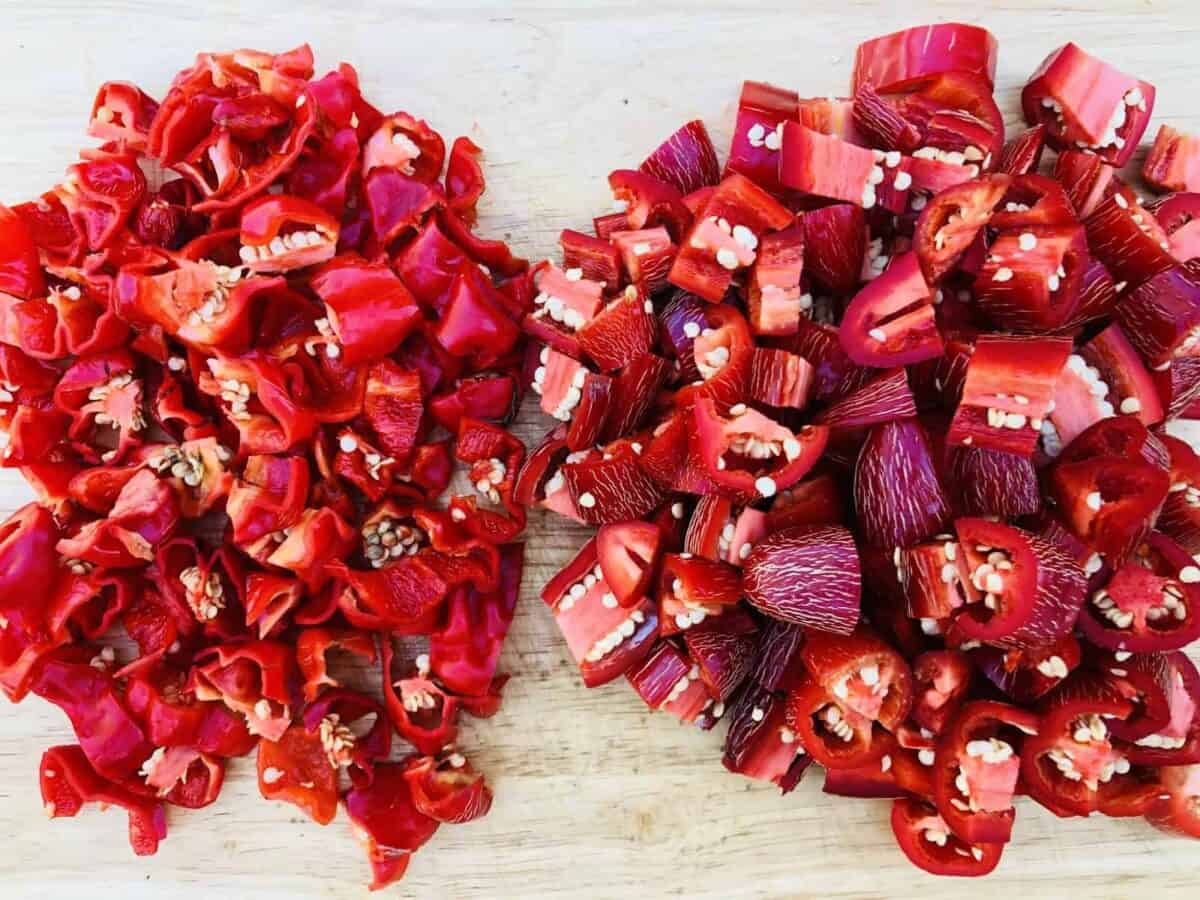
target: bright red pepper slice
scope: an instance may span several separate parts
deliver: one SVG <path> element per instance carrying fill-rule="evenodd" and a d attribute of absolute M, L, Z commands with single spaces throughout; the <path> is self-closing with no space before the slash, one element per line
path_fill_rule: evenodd
<path fill-rule="evenodd" d="M 732 173 L 742 174 L 773 193 L 780 193 L 783 189 L 779 181 L 779 154 L 784 123 L 797 119 L 799 111 L 799 98 L 796 92 L 760 82 L 745 81 L 741 91 L 732 141 L 724 174 Z"/>
<path fill-rule="evenodd" d="M 622 607 L 609 589 L 597 560 L 595 541 L 591 539 L 567 566 L 548 582 L 542 592 L 542 598 L 553 610 L 556 622 L 580 668 L 585 684 L 589 687 L 595 687 L 613 680 L 635 667 L 651 652 L 658 629 L 658 614 L 652 601 L 645 597 L 631 608 Z"/>
<path fill-rule="evenodd" d="M 1200 636 L 1200 592 L 1192 579 L 1196 561 L 1172 539 L 1158 532 L 1150 532 L 1134 549 L 1131 555 L 1100 588 L 1092 593 L 1080 616 L 1079 627 L 1091 642 L 1101 647 L 1138 652 L 1150 652 L 1180 649 Z"/>
<path fill-rule="evenodd" d="M 336 816 L 338 800 L 336 768 L 332 767 L 320 736 L 309 731 L 300 723 L 291 726 L 275 740 L 264 740 L 259 743 L 257 761 L 259 790 L 265 799 L 276 799 L 292 803 L 320 825 L 329 824 Z"/>
<path fill-rule="evenodd" d="M 26 300 L 45 296 L 46 290 L 37 248 L 27 226 L 19 216 L 7 207 L 0 205 L 0 292 Z"/>
<path fill-rule="evenodd" d="M 659 641 L 643 661 L 626 673 L 630 685 L 650 709 L 663 711 L 674 715 L 682 722 L 694 722 L 704 709 L 713 705 L 713 699 L 699 677 L 699 667 L 694 665 L 686 654 L 669 642 Z"/>
<path fill-rule="evenodd" d="M 1130 763 L 1113 747 L 1104 717 L 1126 717 L 1132 710 L 1132 704 L 1122 696 L 1112 683 L 1096 673 L 1075 674 L 1044 699 L 1040 709 L 1042 717 L 1037 734 L 1026 741 L 1021 752 L 1021 777 L 1033 798 L 1058 816 L 1087 815 L 1114 802 L 1130 790 L 1136 790 L 1136 774 L 1131 772 Z"/>
<path fill-rule="evenodd" d="M 910 364 L 940 356 L 943 351 L 942 340 L 935 321 L 930 289 L 922 272 L 916 253 L 908 253 L 894 259 L 882 275 L 863 288 L 849 303 L 839 331 L 842 347 L 856 364 L 881 368 Z"/>
<path fill-rule="evenodd" d="M 431 671 L 444 685 L 457 694 L 479 696 L 487 692 L 495 677 L 500 652 L 514 615 L 523 567 L 523 544 L 508 544 L 501 551 L 499 582 L 494 592 L 482 592 L 469 587 L 460 588 L 447 598 L 444 625 L 430 635 L 429 654 Z"/>
<path fill-rule="evenodd" d="M 466 757 L 456 752 L 437 756 L 409 757 L 405 762 L 404 775 L 408 782 L 414 804 L 421 813 L 439 822 L 450 824 L 464 824 L 486 815 L 492 805 L 492 793 L 481 774 L 475 771 Z"/>
<path fill-rule="evenodd" d="M 866 41 L 857 47 L 852 78 L 852 88 L 869 83 L 884 91 L 894 84 L 922 76 L 953 72 L 966 72 L 986 77 L 989 82 L 994 82 L 998 49 L 996 38 L 984 28 L 960 23 L 941 23 L 906 29 Z"/>
<path fill-rule="evenodd" d="M 379 890 L 402 877 L 412 854 L 427 842 L 439 826 L 439 822 L 421 812 L 416 804 L 413 790 L 407 777 L 405 764 L 387 763 L 377 767 L 375 779 L 370 785 L 356 788 L 346 796 L 346 808 L 355 835 L 364 846 L 373 872 L 371 890 Z"/>
<path fill-rule="evenodd" d="M 907 664 L 899 654 L 875 635 L 861 627 L 851 635 L 841 636 L 811 630 L 800 649 L 800 658 L 813 679 L 846 710 L 855 715 L 877 723 L 889 731 L 894 731 L 908 716 L 913 700 L 912 674 Z"/>
<path fill-rule="evenodd" d="M 1054 401 L 1055 386 L 1071 351 L 1070 339 L 1047 337 L 1023 339 L 996 335 L 984 335 L 977 342 L 969 363 L 962 395 L 947 437 L 948 443 L 1028 455 L 1033 452 L 1043 425 Z"/>
<path fill-rule="evenodd" d="M 742 403 L 728 408 L 728 415 L 721 415 L 714 400 L 700 397 L 693 408 L 695 437 L 707 476 L 718 488 L 736 499 L 769 498 L 794 484 L 810 471 L 823 451 L 828 437 L 828 429 L 821 426 L 805 426 L 795 433 Z"/>
<path fill-rule="evenodd" d="M 912 863 L 926 872 L 941 876 L 976 877 L 988 874 L 998 865 L 1004 844 L 970 845 L 954 835 L 933 805 L 919 798 L 907 797 L 894 800 L 891 818 L 892 830 L 901 849 Z"/>
<path fill-rule="evenodd" d="M 294 653 L 290 647 L 277 641 L 257 640 L 235 645 L 224 645 L 211 648 L 197 656 L 196 664 L 189 675 L 188 686 L 198 699 L 205 701 L 222 701 L 230 710 L 245 716 L 250 732 L 275 741 L 288 729 L 295 705 L 298 682 Z"/>
<path fill-rule="evenodd" d="M 893 745 L 890 735 L 872 718 L 860 714 L 826 691 L 816 679 L 808 678 L 788 695 L 786 719 L 788 727 L 794 731 L 800 743 L 814 760 L 827 768 L 853 769 L 879 762 Z"/>
<path fill-rule="evenodd" d="M 69 745 L 49 748 L 43 755 L 39 773 L 43 803 L 48 817 L 74 817 L 87 802 L 118 806 L 127 810 L 129 840 L 134 853 L 139 856 L 154 855 L 157 851 L 159 842 L 167 836 L 166 818 L 161 804 L 105 779 L 94 770 L 86 755 L 79 747 Z"/>
<path fill-rule="evenodd" d="M 1069 632 L 1085 599 L 1086 578 L 1078 565 L 1052 544 L 1038 536 L 1014 527 L 977 518 L 959 518 L 955 523 L 958 540 L 957 566 L 959 579 L 966 601 L 955 618 L 955 625 L 968 637 L 1006 647 L 1025 648 L 1057 640 Z"/>
<path fill-rule="evenodd" d="M 1028 124 L 1045 124 L 1047 141 L 1059 150 L 1077 147 L 1091 149 L 1107 162 L 1119 168 L 1127 163 L 1137 146 L 1150 120 L 1156 92 L 1153 86 L 1121 72 L 1089 54 L 1073 43 L 1067 43 L 1050 54 L 1033 74 L 1022 92 L 1022 106 Z"/>
<path fill-rule="evenodd" d="M 1038 715 L 1006 704 L 989 701 L 974 701 L 964 705 L 939 739 L 933 773 L 935 794 L 938 811 L 954 835 L 973 844 L 1009 842 L 1015 815 L 1012 799 L 1017 787 L 1021 759 L 1020 749 L 1025 736 L 1038 734 Z"/>
<path fill-rule="evenodd" d="M 323 352 L 330 354 L 333 348 L 339 348 L 337 355 L 349 366 L 380 359 L 395 350 L 415 328 L 421 317 L 415 300 L 400 280 L 386 266 L 378 266 L 343 256 L 326 264 L 312 278 L 311 287 L 326 305 L 327 324 L 337 342 L 325 344 Z"/>

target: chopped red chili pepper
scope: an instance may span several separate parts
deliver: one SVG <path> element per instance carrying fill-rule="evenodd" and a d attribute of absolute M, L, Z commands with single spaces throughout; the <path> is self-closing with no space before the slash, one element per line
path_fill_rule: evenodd
<path fill-rule="evenodd" d="M 379 886 L 403 872 L 383 860 L 415 851 L 442 821 L 466 821 L 489 811 L 491 792 L 457 753 L 446 752 L 428 767 L 385 765 L 394 729 L 429 754 L 441 754 L 454 739 L 459 708 L 483 717 L 497 711 L 505 678 L 496 671 L 519 591 L 525 511 L 514 490 L 525 447 L 503 428 L 523 398 L 524 320 L 534 307 L 534 282 L 525 261 L 472 231 L 484 184 L 480 147 L 460 137 L 449 151 L 433 127 L 405 112 L 383 115 L 363 98 L 355 69 L 344 64 L 318 80 L 307 45 L 285 53 L 204 53 L 174 79 L 161 103 L 130 83 L 106 82 L 94 98 L 88 129 L 104 146 L 83 151 L 58 186 L 32 202 L 0 208 L 0 424 L 8 436 L 0 464 L 21 470 L 40 498 L 0 525 L 0 688 L 15 702 L 31 691 L 64 709 L 79 745 L 49 750 L 41 775 L 49 814 L 68 817 L 90 800 L 128 807 L 135 853 L 153 853 L 165 830 L 158 799 L 188 809 L 213 803 L 222 788 L 227 759 L 258 751 L 260 789 L 328 823 L 344 797 L 358 827 L 374 832 Z M 427 640 L 414 678 L 384 684 L 382 702 L 338 684 L 341 650 L 375 662 L 380 639 L 390 675 L 396 633 Z M 619 368 L 634 356 L 654 359 L 654 322 L 638 301 L 612 306 L 589 343 Z M 655 164 L 690 180 L 712 180 L 702 128 L 687 132 Z M 438 503 L 460 462 L 477 493 Z M 420 839 L 400 839 L 388 810 L 410 808 Z M 645 415 L 655 388 L 621 383 Z M 614 341 L 632 313 L 642 321 L 638 342 Z M 133 639 L 132 654 L 105 645 L 118 625 Z M 683 228 L 692 216 L 681 200 L 669 209 Z M 647 217 L 661 207 L 648 193 Z M 613 250 L 612 287 L 621 280 Z"/>
<path fill-rule="evenodd" d="M 562 263 L 536 267 L 537 298 L 521 326 L 533 340 L 522 371 L 556 423 L 516 476 L 516 497 L 599 530 L 541 592 L 588 688 L 624 677 L 646 706 L 708 730 L 730 710 L 724 765 L 790 791 L 812 760 L 826 765 L 826 793 L 897 798 L 892 829 L 909 860 L 933 874 L 975 876 L 992 872 L 1014 830 L 1013 795 L 1026 792 L 1057 814 L 1146 815 L 1164 827 L 1193 831 L 1198 724 L 1196 675 L 1180 651 L 1200 635 L 1200 463 L 1190 449 L 1200 438 L 1200 200 L 1184 192 L 1147 204 L 1118 173 L 1148 125 L 1155 89 L 1068 44 L 1047 57 L 1021 95 L 1029 129 L 1008 135 L 994 93 L 998 42 L 983 28 L 946 22 L 883 35 L 858 47 L 849 98 L 803 99 L 790 88 L 745 81 L 723 170 L 701 125 L 688 121 L 640 165 L 611 173 L 616 209 L 561 237 Z M 1165 126 L 1145 167 L 1152 186 L 1186 192 L 1197 179 L 1195 139 Z M 1089 729 L 1049 735 L 1051 712 L 1102 671 L 1104 683 L 1077 703 Z M 1059 153 L 1052 176 L 1038 166 L 1047 144 Z"/>

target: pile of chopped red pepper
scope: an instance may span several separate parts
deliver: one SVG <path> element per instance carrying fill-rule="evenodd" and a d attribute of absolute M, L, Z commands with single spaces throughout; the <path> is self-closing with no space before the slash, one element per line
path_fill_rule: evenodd
<path fill-rule="evenodd" d="M 616 210 L 594 219 L 592 233 L 562 232 L 562 266 L 536 266 L 534 311 L 526 319 L 534 390 L 558 424 L 531 453 L 516 483 L 517 497 L 599 529 L 542 593 L 589 687 L 623 677 L 646 704 L 707 730 L 726 719 L 725 768 L 791 791 L 812 762 L 824 766 L 826 793 L 894 799 L 891 823 L 901 849 L 918 867 L 940 875 L 983 875 L 995 868 L 1014 828 L 1014 795 L 1027 795 L 1058 816 L 1144 816 L 1157 826 L 1200 837 L 1200 674 L 1182 650 L 1200 635 L 1200 328 L 1200 192 L 1200 140 L 1163 128 L 1146 165 L 1146 181 L 1170 194 L 1147 204 L 1120 174 L 1149 124 L 1156 90 L 1068 43 L 1045 59 L 1021 94 L 1028 129 L 1008 139 L 992 92 L 998 44 L 984 28 L 946 23 L 885 36 L 859 46 L 848 99 L 803 99 L 793 90 L 747 81 L 723 169 L 702 122 L 687 122 L 638 167 L 609 175 Z"/>
<path fill-rule="evenodd" d="M 14 703 L 32 691 L 67 713 L 79 744 L 48 749 L 41 763 L 41 786 L 48 816 L 72 816 L 90 801 L 126 808 L 134 852 L 151 854 L 166 835 L 164 805 L 199 808 L 217 799 L 228 759 L 256 751 L 261 794 L 293 803 L 322 825 L 331 822 L 343 800 L 355 833 L 367 847 L 377 888 L 395 880 L 440 824 L 470 821 L 489 811 L 491 791 L 455 745 L 460 710 L 484 718 L 497 711 L 505 678 L 495 671 L 521 583 L 523 512 L 512 493 L 525 448 L 503 428 L 520 402 L 524 340 L 519 323 L 532 306 L 532 274 L 503 244 L 473 234 L 476 202 L 484 190 L 478 147 L 462 136 L 447 151 L 440 134 L 407 113 L 383 115 L 361 96 L 355 69 L 345 64 L 317 80 L 307 46 L 279 55 L 250 51 L 200 55 L 157 102 L 131 83 L 107 82 L 95 100 L 88 133 L 100 140 L 40 199 L 0 210 L 0 418 L 7 436 L 2 465 L 21 471 L 39 497 L 0 526 L 0 686 Z M 382 698 L 343 685 L 331 673 L 345 653 L 382 668 Z M 459 463 L 477 493 L 438 503 Z M 393 732 L 415 749 L 392 762 Z"/>

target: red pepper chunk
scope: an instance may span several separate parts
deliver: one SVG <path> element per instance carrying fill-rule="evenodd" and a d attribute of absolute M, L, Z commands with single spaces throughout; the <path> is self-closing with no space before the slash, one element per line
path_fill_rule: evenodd
<path fill-rule="evenodd" d="M 1028 455 L 1032 453 L 1054 399 L 1054 388 L 1072 350 L 1069 339 L 1046 337 L 1024 339 L 988 335 L 979 337 L 969 363 L 963 393 L 947 436 L 948 443 Z"/>
<path fill-rule="evenodd" d="M 278 739 L 287 729 L 291 721 L 298 684 L 294 654 L 290 647 L 277 641 L 257 640 L 235 645 L 221 645 L 199 654 L 196 665 L 189 674 L 188 685 L 198 699 L 205 701 L 221 701 L 231 710 L 244 716 L 251 733 L 259 735 L 269 741 Z"/>
<path fill-rule="evenodd" d="M 479 368 L 485 368 L 512 350 L 520 334 L 518 326 L 505 312 L 502 296 L 477 270 L 466 269 L 456 277 L 450 290 L 450 299 L 437 327 L 436 336 L 441 345 L 453 356 L 472 359 Z"/>
<path fill-rule="evenodd" d="M 810 632 L 800 650 L 800 658 L 813 679 L 850 714 L 875 722 L 893 732 L 908 715 L 913 700 L 912 675 L 907 664 L 898 653 L 873 634 L 861 627 L 850 635 L 833 635 L 816 631 Z"/>
<path fill-rule="evenodd" d="M 909 28 L 863 42 L 856 50 L 852 82 L 852 87 L 856 89 L 863 84 L 871 84 L 885 92 L 894 85 L 915 78 L 947 72 L 967 72 L 985 77 L 990 82 L 994 81 L 999 44 L 990 32 L 978 26 L 956 23 L 939 23 L 932 25 Z"/>
<path fill-rule="evenodd" d="M 337 769 L 331 766 L 320 736 L 310 732 L 301 724 L 291 726 L 275 740 L 259 741 L 257 761 L 259 790 L 264 798 L 270 800 L 276 799 L 291 803 L 299 808 L 320 825 L 328 825 L 336 817 L 338 796 L 336 779 Z"/>
<path fill-rule="evenodd" d="M 344 650 L 371 663 L 375 663 L 377 654 L 375 642 L 368 636 L 351 630 L 339 631 L 322 627 L 304 629 L 297 639 L 296 646 L 297 663 L 304 682 L 303 693 L 306 701 L 312 702 L 325 687 L 336 688 L 341 684 L 328 674 L 328 659 L 330 651 L 334 649 Z"/>
<path fill-rule="evenodd" d="M 31 503 L 19 510 L 0 526 L 0 616 L 5 624 L 0 631 L 0 685 L 11 701 L 17 702 L 26 694 L 33 678 L 37 661 L 60 642 L 51 632 L 42 595 L 27 588 L 36 583 L 49 590 L 58 577 L 59 558 L 54 548 L 60 532 L 49 510 Z"/>
<path fill-rule="evenodd" d="M 380 890 L 403 876 L 411 855 L 428 841 L 439 826 L 439 822 L 418 810 L 404 764 L 387 763 L 377 767 L 375 778 L 371 784 L 353 789 L 346 797 L 346 807 L 354 834 L 366 849 L 373 874 L 370 890 Z"/>
<path fill-rule="evenodd" d="M 1114 748 L 1104 717 L 1125 718 L 1132 710 L 1132 704 L 1109 682 L 1096 672 L 1075 674 L 1044 699 L 1040 709 L 1042 717 L 1037 734 L 1026 741 L 1021 752 L 1021 777 L 1031 796 L 1058 816 L 1085 816 L 1096 810 L 1103 811 L 1131 791 L 1138 791 L 1137 778 L 1128 760 Z"/>
<path fill-rule="evenodd" d="M 284 195 L 274 195 L 262 198 L 246 207 L 242 214 L 239 259 L 254 272 L 284 272 L 324 262 L 335 255 L 340 223 L 319 206 L 301 198 Z"/>
<path fill-rule="evenodd" d="M 658 617 L 652 602 L 646 597 L 630 608 L 622 607 L 610 590 L 597 561 L 595 541 L 588 541 L 567 567 L 546 585 L 541 597 L 553 610 L 555 619 L 588 687 L 595 687 L 613 680 L 638 665 L 651 652 L 658 629 Z"/>
<path fill-rule="evenodd" d="M 687 655 L 668 642 L 660 640 L 643 661 L 625 674 L 630 685 L 650 709 L 665 711 L 675 716 L 682 722 L 694 722 L 706 705 L 712 706 L 713 701 L 699 676 L 699 672 Z"/>
<path fill-rule="evenodd" d="M 1193 192 L 1200 188 L 1200 144 L 1195 136 L 1184 133 L 1164 124 L 1160 127 L 1152 147 L 1143 165 L 1143 177 L 1154 188 L 1163 192 Z"/>
<path fill-rule="evenodd" d="M 966 601 L 955 618 L 955 625 L 968 637 L 1007 647 L 1026 648 L 1057 640 L 1069 632 L 1085 599 L 1086 579 L 1079 566 L 1056 547 L 1040 537 L 1017 528 L 976 518 L 959 518 L 955 523 L 958 540 L 957 568 Z"/>
<path fill-rule="evenodd" d="M 726 176 L 697 216 L 691 229 L 681 242 L 681 249 L 670 270 L 669 279 L 671 284 L 695 294 L 712 303 L 720 303 L 732 281 L 734 271 L 753 263 L 760 240 L 771 231 L 781 230 L 793 222 L 793 215 L 753 181 L 736 173 Z"/>
<path fill-rule="evenodd" d="M 944 349 L 935 321 L 930 289 L 921 270 L 916 253 L 908 253 L 892 261 L 884 273 L 861 290 L 848 305 L 839 333 L 843 348 L 854 362 L 863 366 L 886 367 L 910 364 L 941 355 Z"/>
<path fill-rule="evenodd" d="M 694 406 L 695 438 L 709 478 L 721 489 L 738 498 L 773 497 L 778 491 L 788 488 L 810 471 L 823 450 L 829 431 L 821 426 L 806 426 L 795 433 L 742 403 L 729 408 L 729 417 L 721 417 L 713 400 L 699 399 Z"/>
<path fill-rule="evenodd" d="M 866 209 L 872 209 L 877 203 L 876 185 L 883 182 L 883 167 L 877 164 L 872 151 L 804 127 L 796 122 L 785 122 L 783 128 L 781 152 L 779 156 L 780 181 L 785 186 L 809 194 L 859 205 Z"/>
<path fill-rule="evenodd" d="M 157 851 L 159 842 L 167 836 L 166 818 L 161 804 L 106 780 L 95 771 L 80 747 L 67 745 L 49 748 L 43 755 L 39 773 L 43 803 L 48 817 L 75 817 L 86 802 L 117 806 L 127 810 L 129 840 L 134 853 L 139 856 L 154 855 Z"/>
<path fill-rule="evenodd" d="M 1098 153 L 1101 158 L 1118 168 L 1126 164 L 1136 148 L 1150 120 L 1155 97 L 1155 87 L 1121 72 L 1087 53 L 1073 43 L 1067 43 L 1053 52 L 1042 62 L 1022 91 L 1022 104 L 1028 124 L 1045 123 L 1047 140 L 1058 149 L 1085 147 Z"/>
<path fill-rule="evenodd" d="M 1134 549 L 1133 553 L 1100 588 L 1091 594 L 1081 613 L 1078 625 L 1088 640 L 1100 647 L 1137 652 L 1157 652 L 1183 648 L 1200 636 L 1200 591 L 1193 577 L 1196 566 L 1195 560 L 1173 540 L 1158 532 L 1151 532 Z"/>
<path fill-rule="evenodd" d="M 894 800 L 891 818 L 892 829 L 901 850 L 914 865 L 931 874 L 942 876 L 976 877 L 988 874 L 999 864 L 1004 844 L 971 845 L 952 833 L 949 826 L 930 803 L 918 798 L 906 797 Z"/>
<path fill-rule="evenodd" d="M 445 824 L 464 824 L 486 815 L 492 805 L 492 793 L 483 776 L 474 769 L 466 758 L 457 752 L 436 756 L 410 757 L 404 761 L 404 775 L 410 787 L 414 804 L 422 814 Z"/>
<path fill-rule="evenodd" d="M 794 789 L 813 760 L 806 750 L 794 728 L 788 725 L 786 720 L 787 708 L 783 700 L 753 684 L 743 695 L 730 717 L 731 721 L 724 748 L 722 763 L 726 769 L 756 780 L 766 781 L 776 785 L 786 794 Z"/>
<path fill-rule="evenodd" d="M 328 324 L 337 342 L 326 345 L 325 352 L 332 353 L 331 348 L 340 348 L 338 355 L 346 365 L 355 365 L 380 359 L 394 350 L 409 336 L 422 317 L 415 300 L 401 281 L 388 268 L 342 256 L 326 264 L 312 278 L 312 288 L 326 305 Z"/>
<path fill-rule="evenodd" d="M 745 81 L 741 91 L 733 137 L 725 172 L 740 173 L 775 194 L 784 190 L 779 181 L 779 159 L 784 123 L 799 118 L 800 102 L 797 92 L 758 82 Z"/>
<path fill-rule="evenodd" d="M 1010 840 L 1015 813 L 1012 804 L 1020 768 L 1020 746 L 1026 735 L 1037 735 L 1039 723 L 1037 715 L 1005 704 L 989 701 L 975 701 L 964 705 L 938 741 L 933 773 L 935 797 L 939 812 L 953 834 L 971 843 L 1004 843 Z"/>
<path fill-rule="evenodd" d="M 459 588 L 447 598 L 444 625 L 430 635 L 429 654 L 431 672 L 448 688 L 458 694 L 478 696 L 485 694 L 494 680 L 500 653 L 515 611 L 523 566 L 523 544 L 509 544 L 501 549 L 499 583 L 494 591 L 482 592 L 470 587 Z"/>
<path fill-rule="evenodd" d="M 46 296 L 45 284 L 38 256 L 38 249 L 28 228 L 20 216 L 7 207 L 0 205 L 0 292 L 25 300 Z"/>
<path fill-rule="evenodd" d="M 786 721 L 814 761 L 828 768 L 853 769 L 879 762 L 894 744 L 888 733 L 872 718 L 860 714 L 829 693 L 816 678 L 808 676 L 788 695 Z"/>

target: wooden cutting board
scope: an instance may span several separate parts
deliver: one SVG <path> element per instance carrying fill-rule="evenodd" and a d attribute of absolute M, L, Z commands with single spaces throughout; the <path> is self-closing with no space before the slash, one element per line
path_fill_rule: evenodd
<path fill-rule="evenodd" d="M 771 12 L 738 3 L 571 3 L 554 12 L 491 2 L 466 9 L 353 2 L 239 3 L 232 0 L 4 3 L 0 7 L 0 198 L 17 203 L 54 184 L 80 147 L 95 88 L 108 78 L 133 80 L 157 97 L 196 51 L 250 46 L 277 51 L 309 40 L 323 69 L 346 60 L 358 67 L 372 102 L 426 117 L 448 138 L 465 133 L 486 149 L 488 184 L 482 227 L 532 258 L 554 254 L 560 229 L 585 226 L 610 204 L 604 176 L 613 168 L 633 165 L 685 119 L 704 117 L 720 149 L 727 146 L 739 85 L 745 77 L 771 81 L 813 96 L 845 92 L 855 45 L 864 38 L 927 21 L 954 19 L 987 25 L 1001 40 L 998 97 L 1014 129 L 1020 85 L 1046 53 L 1068 39 L 1159 86 L 1156 120 L 1199 129 L 1200 13 L 1194 2 L 948 3 L 810 2 Z M 479 823 L 441 829 L 391 895 L 448 898 L 681 896 L 692 897 L 982 897 L 1194 897 L 1200 845 L 1162 836 L 1139 821 L 1055 819 L 1029 802 L 1020 802 L 1015 841 L 994 876 L 972 884 L 932 878 L 911 867 L 892 843 L 886 802 L 827 798 L 816 774 L 790 796 L 723 772 L 718 739 L 647 712 L 623 684 L 585 691 L 537 591 L 583 540 L 584 532 L 535 513 L 531 520 L 524 599 L 501 663 L 514 677 L 497 718 L 468 725 L 462 744 L 496 787 L 495 810 Z M 290 807 L 259 799 L 250 764 L 234 765 L 220 802 L 209 810 L 170 815 L 170 836 L 150 860 L 130 855 L 122 813 L 89 811 L 76 820 L 46 821 L 35 777 L 41 750 L 71 737 L 59 711 L 35 699 L 0 712 L 0 897 L 267 898 L 366 896 L 367 866 L 343 818 L 321 830 Z M 0 512 L 5 516 L 31 496 L 14 472 L 0 472 Z M 530 409 L 521 419 L 521 435 L 536 440 L 548 422 Z"/>

